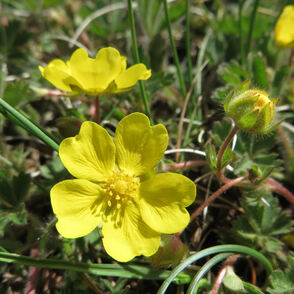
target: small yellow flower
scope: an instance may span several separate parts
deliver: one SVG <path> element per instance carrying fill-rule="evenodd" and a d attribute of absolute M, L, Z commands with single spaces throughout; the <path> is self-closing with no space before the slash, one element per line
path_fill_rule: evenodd
<path fill-rule="evenodd" d="M 52 60 L 46 67 L 39 66 L 42 76 L 55 86 L 63 91 L 67 92 L 71 95 L 75 95 L 84 92 L 90 95 L 98 95 L 102 93 L 118 93 L 127 91 L 136 84 L 138 80 L 147 80 L 151 75 L 151 70 L 148 70 L 144 64 L 137 64 L 127 69 L 126 66 L 126 57 L 120 55 L 119 51 L 111 47 L 99 49 L 95 59 L 89 58 L 86 50 L 82 48 L 76 50 L 71 57 L 66 63 L 59 59 Z"/>
<path fill-rule="evenodd" d="M 275 29 L 275 37 L 277 44 L 285 48 L 294 48 L 294 29 L 293 31 L 294 25 L 294 5 L 287 5 L 283 10 L 276 24 Z"/>
<path fill-rule="evenodd" d="M 191 180 L 181 174 L 169 173 L 155 174 L 154 168 L 163 155 L 168 143 L 168 135 L 165 127 L 161 124 L 151 127 L 148 118 L 139 112 L 127 116 L 119 122 L 115 134 L 114 141 L 104 128 L 93 122 L 83 122 L 78 136 L 67 138 L 60 144 L 59 153 L 61 160 L 70 173 L 77 179 L 63 181 L 55 185 L 51 191 L 51 201 L 54 212 L 58 219 L 56 226 L 59 233 L 65 238 L 78 238 L 86 235 L 98 226 L 102 228 L 103 244 L 107 253 L 115 259 L 122 262 L 126 262 L 139 255 L 151 256 L 156 252 L 160 244 L 160 233 L 172 234 L 182 230 L 189 222 L 189 214 L 185 208 L 194 201 L 196 194 L 196 186 Z"/>

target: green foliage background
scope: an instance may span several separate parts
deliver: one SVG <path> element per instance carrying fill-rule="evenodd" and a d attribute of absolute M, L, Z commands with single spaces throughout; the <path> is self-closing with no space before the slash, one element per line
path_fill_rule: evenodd
<path fill-rule="evenodd" d="M 244 245 L 263 253 L 275 268 L 269 279 L 261 265 L 245 256 L 235 263 L 235 271 L 238 276 L 228 277 L 218 293 L 233 293 L 245 291 L 249 293 L 294 293 L 294 256 L 293 205 L 272 190 L 265 180 L 274 179 L 293 193 L 294 161 L 293 143 L 294 139 L 294 88 L 292 50 L 279 48 L 274 42 L 274 25 L 284 6 L 294 1 L 258 0 L 213 0 L 169 1 L 170 24 L 166 19 L 163 2 L 159 0 L 139 0 L 133 2 L 134 8 L 139 57 L 152 71 L 152 77 L 145 85 L 152 118 L 155 123 L 163 123 L 168 129 L 170 138 L 169 149 L 176 149 L 180 118 L 187 92 L 191 93 L 183 123 L 181 148 L 202 151 L 198 154 L 181 153 L 180 162 L 194 161 L 200 163 L 187 170 L 178 169 L 197 183 L 198 191 L 196 202 L 190 208 L 191 214 L 211 194 L 223 184 L 212 174 L 216 167 L 216 153 L 232 127 L 232 122 L 225 116 L 222 105 L 227 94 L 245 80 L 250 79 L 252 87 L 268 91 L 270 97 L 280 98 L 275 119 L 284 121 L 277 130 L 266 136 L 260 136 L 239 132 L 234 150 L 225 155 L 223 166 L 231 165 L 225 174 L 231 179 L 244 175 L 249 170 L 254 173 L 255 188 L 234 187 L 224 193 L 186 229 L 182 236 L 185 248 L 180 249 L 189 253 L 220 244 L 233 244 Z M 169 271 L 153 269 L 148 259 L 137 258 L 129 264 L 138 266 L 138 275 L 129 276 L 125 267 L 114 267 L 102 274 L 100 265 L 114 263 L 104 251 L 99 236 L 94 232 L 83 238 L 72 240 L 62 239 L 55 230 L 55 218 L 51 208 L 49 194 L 53 184 L 71 177 L 62 165 L 56 152 L 26 130 L 22 124 L 9 115 L 1 103 L 0 128 L 0 247 L 0 272 L 0 293 L 28 293 L 30 266 L 35 258 L 42 259 L 35 284 L 37 293 L 156 293 Z M 77 47 L 85 47 L 93 57 L 99 48 L 113 46 L 126 56 L 130 66 L 135 63 L 126 1 L 32 0 L 3 0 L 0 5 L 0 97 L 47 133 L 55 145 L 66 137 L 76 135 L 81 123 L 90 118 L 91 101 L 83 102 L 58 95 L 47 81 L 41 77 L 37 65 L 45 65 L 54 58 L 66 60 Z M 101 124 L 112 134 L 120 118 L 134 111 L 146 112 L 139 87 L 119 96 L 102 97 Z M 200 266 L 193 265 L 170 288 L 170 293 L 183 293 Z M 209 293 L 218 273 L 215 267 L 206 278 L 201 280 L 199 293 Z M 159 172 L 176 163 L 174 153 L 165 156 L 159 167 Z M 178 70 L 168 33 L 169 24 L 176 45 L 181 73 Z M 10 252 L 23 256 L 16 262 Z M 235 287 L 231 279 L 238 284 L 241 277 L 241 288 Z M 256 275 L 255 285 L 250 286 L 254 279 L 252 272 Z M 150 276 L 143 271 L 150 268 Z M 206 157 L 200 156 L 201 152 L 207 152 Z"/>

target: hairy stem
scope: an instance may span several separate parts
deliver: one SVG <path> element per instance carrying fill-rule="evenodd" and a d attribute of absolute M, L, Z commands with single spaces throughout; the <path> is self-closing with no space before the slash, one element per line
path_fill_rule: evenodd
<path fill-rule="evenodd" d="M 191 222 L 209 205 L 220 195 L 230 188 L 231 187 L 237 184 L 247 178 L 247 176 L 242 176 L 235 179 L 231 180 L 221 187 L 215 192 L 197 209 L 193 212 L 191 216 L 190 221 Z"/>
<path fill-rule="evenodd" d="M 220 178 L 221 178 L 222 172 L 222 159 L 225 152 L 232 139 L 237 132 L 238 132 L 239 128 L 235 125 L 226 138 L 221 147 L 218 153 L 217 158 L 217 177 Z"/>
<path fill-rule="evenodd" d="M 270 185 L 270 189 L 274 191 L 282 196 L 286 199 L 291 203 L 294 204 L 294 195 L 287 189 L 279 183 L 272 179 L 266 179 L 265 182 Z"/>
<path fill-rule="evenodd" d="M 234 264 L 240 255 L 238 254 L 234 254 L 236 255 L 229 256 L 224 263 L 224 265 L 219 272 L 215 281 L 212 290 L 208 293 L 211 294 L 217 294 L 220 287 L 224 278 L 229 267 L 233 267 Z"/>

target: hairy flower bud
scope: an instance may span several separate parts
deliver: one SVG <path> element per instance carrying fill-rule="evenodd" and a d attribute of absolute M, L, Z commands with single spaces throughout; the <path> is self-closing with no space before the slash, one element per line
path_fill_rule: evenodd
<path fill-rule="evenodd" d="M 258 134 L 265 134 L 270 132 L 277 127 L 281 123 L 273 124 L 275 112 L 275 107 L 279 100 L 275 98 L 269 98 L 267 92 L 262 90 L 254 89 L 249 89 L 250 81 L 246 81 L 239 87 L 231 92 L 225 100 L 224 109 L 228 116 L 232 118 L 238 127 L 242 130 Z"/>

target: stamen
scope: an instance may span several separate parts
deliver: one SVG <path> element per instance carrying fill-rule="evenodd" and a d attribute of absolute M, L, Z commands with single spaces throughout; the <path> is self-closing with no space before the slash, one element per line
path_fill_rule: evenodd
<path fill-rule="evenodd" d="M 111 177 L 110 176 L 105 184 L 104 189 L 108 195 L 107 204 L 110 207 L 114 209 L 119 209 L 127 203 L 132 203 L 129 199 L 136 196 L 140 182 L 139 179 L 130 174 L 125 171 L 121 171 L 119 172 L 114 172 Z"/>

